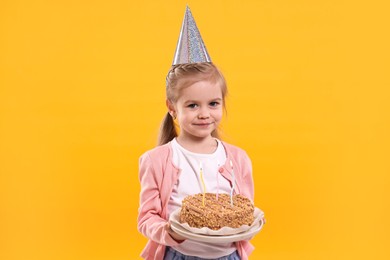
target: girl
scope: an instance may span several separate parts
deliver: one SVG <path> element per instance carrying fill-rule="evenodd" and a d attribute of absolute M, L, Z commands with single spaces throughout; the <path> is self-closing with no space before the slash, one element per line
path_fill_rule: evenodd
<path fill-rule="evenodd" d="M 248 255 L 252 252 L 253 247 L 248 241 L 214 244 L 199 242 L 184 238 L 171 230 L 168 220 L 171 213 L 181 207 L 181 201 L 185 196 L 203 192 L 201 181 L 199 177 L 199 164 L 203 166 L 204 180 L 207 192 L 230 193 L 232 186 L 232 178 L 230 162 L 234 165 L 235 181 L 235 191 L 253 200 L 254 190 L 251 161 L 243 150 L 218 139 L 218 126 L 222 118 L 227 90 L 226 83 L 223 76 L 217 67 L 211 62 L 197 62 L 173 65 L 167 76 L 166 97 L 166 103 L 168 110 L 161 127 L 159 139 L 159 146 L 143 154 L 140 159 L 139 175 L 141 186 L 138 226 L 139 231 L 150 240 L 140 256 L 147 259 L 248 259 Z M 179 126 L 179 133 L 176 132 L 175 123 Z M 218 178 L 218 182 L 215 174 L 219 174 Z"/>

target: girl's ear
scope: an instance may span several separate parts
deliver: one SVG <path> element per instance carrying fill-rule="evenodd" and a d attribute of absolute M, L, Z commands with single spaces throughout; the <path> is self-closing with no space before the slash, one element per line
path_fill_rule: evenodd
<path fill-rule="evenodd" d="M 176 117 L 176 111 L 174 106 L 171 101 L 167 99 L 166 101 L 166 105 L 168 109 L 169 114 L 174 118 Z"/>

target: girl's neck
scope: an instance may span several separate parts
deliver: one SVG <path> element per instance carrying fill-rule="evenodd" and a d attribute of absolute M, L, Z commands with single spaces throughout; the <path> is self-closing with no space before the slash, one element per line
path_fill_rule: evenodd
<path fill-rule="evenodd" d="M 191 152 L 198 153 L 209 154 L 214 153 L 217 148 L 218 144 L 215 138 L 211 136 L 209 137 L 211 138 L 198 139 L 194 139 L 186 138 L 182 136 L 179 135 L 176 139 L 179 144 L 187 150 Z"/>

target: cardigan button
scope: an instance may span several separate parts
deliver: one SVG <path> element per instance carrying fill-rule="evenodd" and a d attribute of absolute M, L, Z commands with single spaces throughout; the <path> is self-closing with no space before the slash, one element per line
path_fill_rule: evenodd
<path fill-rule="evenodd" d="M 224 168 L 222 167 L 219 168 L 219 173 L 223 173 L 224 172 Z"/>

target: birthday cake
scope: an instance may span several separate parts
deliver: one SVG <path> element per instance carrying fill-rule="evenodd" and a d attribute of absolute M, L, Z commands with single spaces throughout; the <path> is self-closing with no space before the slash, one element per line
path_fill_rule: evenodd
<path fill-rule="evenodd" d="M 230 195 L 226 194 L 220 194 L 210 193 L 201 193 L 188 196 L 182 201 L 182 207 L 180 213 L 180 223 L 187 223 L 190 227 L 198 228 L 207 227 L 213 230 L 217 230 L 223 227 L 237 228 L 243 225 L 247 225 L 250 226 L 254 220 L 254 204 L 246 197 L 239 194 L 233 196 L 232 200 L 233 204 L 232 205 Z"/>

